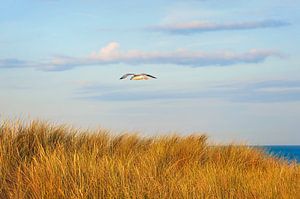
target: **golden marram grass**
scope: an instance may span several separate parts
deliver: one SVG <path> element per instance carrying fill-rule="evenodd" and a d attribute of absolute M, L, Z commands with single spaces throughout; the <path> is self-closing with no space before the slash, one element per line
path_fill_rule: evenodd
<path fill-rule="evenodd" d="M 81 131 L 63 126 L 57 126 L 38 121 L 34 121 L 28 124 L 21 124 L 17 122 L 4 122 L 0 128 L 0 198 L 300 198 L 300 167 L 295 163 L 289 164 L 282 160 L 269 157 L 260 150 L 238 145 L 216 146 L 209 146 L 206 142 L 206 136 L 202 135 L 179 136 L 175 135 L 149 138 L 143 138 L 131 133 L 116 136 L 112 136 L 108 131 L 101 129 L 93 132 Z"/>

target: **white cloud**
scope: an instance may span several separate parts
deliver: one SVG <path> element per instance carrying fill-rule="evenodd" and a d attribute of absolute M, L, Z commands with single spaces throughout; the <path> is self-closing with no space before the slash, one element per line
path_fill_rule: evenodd
<path fill-rule="evenodd" d="M 113 58 L 113 57 L 117 57 L 119 55 L 118 53 L 119 43 L 115 42 L 112 42 L 110 43 L 106 46 L 102 48 L 99 52 L 94 52 L 91 54 L 91 58 L 96 59 L 100 59 L 109 60 Z"/>
<path fill-rule="evenodd" d="M 246 30 L 250 29 L 267 28 L 275 28 L 289 25 L 289 23 L 284 21 L 278 20 L 263 20 L 261 21 L 256 21 L 238 22 L 222 23 L 218 23 L 203 21 L 192 21 L 179 23 L 175 23 L 165 24 L 153 27 L 152 29 L 158 31 L 166 32 L 174 34 L 188 34 L 205 32 L 212 31 L 236 30 Z"/>
<path fill-rule="evenodd" d="M 98 65 L 117 64 L 121 63 L 126 64 L 157 64 L 161 65 L 166 64 L 171 64 L 181 66 L 199 67 L 212 66 L 224 66 L 245 63 L 258 63 L 264 61 L 267 57 L 278 56 L 281 54 L 273 50 L 267 50 L 253 49 L 246 52 L 240 53 L 228 51 L 213 52 L 195 51 L 191 51 L 183 49 L 166 52 L 156 51 L 149 52 L 138 50 L 121 51 L 117 42 L 111 42 L 100 50 L 101 51 L 91 53 L 89 56 L 83 57 L 72 57 L 64 56 L 54 57 L 53 59 L 39 62 L 40 63 L 27 62 L 20 60 L 11 59 L 9 60 L 0 60 L 0 67 L 34 67 L 43 70 L 57 70 L 55 71 L 68 70 L 77 67 L 92 65 Z"/>

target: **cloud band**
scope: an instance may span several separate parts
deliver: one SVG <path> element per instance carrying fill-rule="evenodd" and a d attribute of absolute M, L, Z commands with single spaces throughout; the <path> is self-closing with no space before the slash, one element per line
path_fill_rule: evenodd
<path fill-rule="evenodd" d="M 272 50 L 265 50 L 253 49 L 243 53 L 229 52 L 231 51 L 213 52 L 180 50 L 169 52 L 158 52 L 160 51 L 147 52 L 138 50 L 124 51 L 119 51 L 119 44 L 116 42 L 112 42 L 97 52 L 93 52 L 88 56 L 80 58 L 63 56 L 44 61 L 36 62 L 30 62 L 14 59 L 0 60 L 0 68 L 19 67 L 33 67 L 41 70 L 58 71 L 69 70 L 73 68 L 91 65 L 124 64 L 168 64 L 193 67 L 216 66 L 225 66 L 244 63 L 256 63 L 263 62 L 266 58 L 274 56 L 280 56 L 279 52 Z"/>
<path fill-rule="evenodd" d="M 214 31 L 236 30 L 247 30 L 251 29 L 268 28 L 275 28 L 290 25 L 289 23 L 284 21 L 278 20 L 263 20 L 261 21 L 250 21 L 246 22 L 224 23 L 219 23 L 207 22 L 197 21 L 182 23 L 167 24 L 158 26 L 152 28 L 153 30 L 158 31 L 167 32 L 173 34 L 189 34 Z"/>

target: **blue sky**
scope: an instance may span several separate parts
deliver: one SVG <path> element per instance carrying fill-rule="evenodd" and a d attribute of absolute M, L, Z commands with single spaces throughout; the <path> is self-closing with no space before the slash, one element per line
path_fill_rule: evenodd
<path fill-rule="evenodd" d="M 58 123 L 67 123 L 77 127 L 90 128 L 104 127 L 116 132 L 137 131 L 144 135 L 152 135 L 176 132 L 183 134 L 195 133 L 206 133 L 212 142 L 245 142 L 251 144 L 300 144 L 299 122 L 300 118 L 300 36 L 300 2 L 296 0 L 281 1 L 277 0 L 248 1 L 244 0 L 213 0 L 117 1 L 75 0 L 71 1 L 55 0 L 5 0 L 0 3 L 0 81 L 0 118 L 42 119 Z M 159 78 L 151 81 L 139 81 L 119 80 L 119 77 L 128 72 L 139 73 L 149 73 Z"/>

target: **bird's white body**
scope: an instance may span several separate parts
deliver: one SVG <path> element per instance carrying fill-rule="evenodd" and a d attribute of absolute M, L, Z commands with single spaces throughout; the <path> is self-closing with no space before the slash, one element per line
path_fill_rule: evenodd
<path fill-rule="evenodd" d="M 155 78 L 155 79 L 157 78 L 153 76 L 148 74 L 133 74 L 129 73 L 124 75 L 119 79 L 124 79 L 128 77 L 129 76 L 133 76 L 129 79 L 132 80 L 149 80 L 151 78 Z"/>
<path fill-rule="evenodd" d="M 149 77 L 142 75 L 139 75 L 131 77 L 131 80 L 148 80 L 149 78 Z"/>

